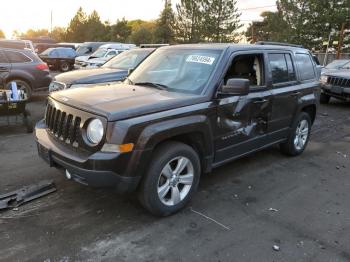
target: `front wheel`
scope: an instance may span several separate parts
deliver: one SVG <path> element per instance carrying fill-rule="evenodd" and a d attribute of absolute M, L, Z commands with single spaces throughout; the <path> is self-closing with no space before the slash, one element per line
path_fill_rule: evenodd
<path fill-rule="evenodd" d="M 139 194 L 140 201 L 145 208 L 153 214 L 159 216 L 166 216 L 174 213 L 180 210 L 189 202 L 197 188 L 199 183 L 200 174 L 201 170 L 200 165 L 200 161 L 198 155 L 193 148 L 185 144 L 177 142 L 167 142 L 159 147 L 152 158 L 150 166 L 141 183 Z"/>
<path fill-rule="evenodd" d="M 285 154 L 292 156 L 296 156 L 301 154 L 305 149 L 308 143 L 310 137 L 311 129 L 311 119 L 308 113 L 303 112 L 302 111 L 296 119 L 292 127 L 290 135 L 288 139 L 285 143 L 280 144 L 281 151 Z"/>
<path fill-rule="evenodd" d="M 65 61 L 61 61 L 60 66 L 60 71 L 63 72 L 68 72 L 70 69 L 71 68 L 69 63 Z"/>

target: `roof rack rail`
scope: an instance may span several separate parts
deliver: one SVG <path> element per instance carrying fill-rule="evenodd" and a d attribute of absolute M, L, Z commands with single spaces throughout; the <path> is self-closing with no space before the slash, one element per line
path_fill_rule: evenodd
<path fill-rule="evenodd" d="M 289 44 L 290 43 L 275 42 L 263 41 L 259 41 L 254 44 L 259 45 L 272 45 L 287 46 L 302 48 L 304 48 L 303 45 Z"/>

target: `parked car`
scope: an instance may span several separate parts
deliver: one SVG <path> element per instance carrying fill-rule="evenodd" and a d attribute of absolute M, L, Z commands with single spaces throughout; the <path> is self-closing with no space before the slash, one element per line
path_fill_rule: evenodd
<path fill-rule="evenodd" d="M 50 68 L 51 69 L 55 70 L 59 70 L 62 72 L 66 72 L 73 69 L 74 67 L 74 63 L 76 55 L 76 51 L 74 49 L 70 48 L 65 48 L 61 47 L 59 48 L 49 48 L 39 55 L 42 60 L 47 63 Z"/>
<path fill-rule="evenodd" d="M 47 64 L 42 61 L 37 55 L 29 50 L 10 49 L 4 48 L 0 48 L 0 78 L 2 78 L 8 88 L 10 88 L 10 82 L 16 82 L 19 89 L 24 90 L 24 91 L 29 99 L 31 97 L 32 93 L 40 91 L 47 91 L 50 83 L 52 79 Z"/>
<path fill-rule="evenodd" d="M 80 68 L 80 62 L 86 62 L 87 58 L 93 53 L 102 45 L 107 44 L 107 42 L 84 42 L 84 43 L 80 45 L 76 51 L 77 53 L 76 62 L 77 68 Z"/>
<path fill-rule="evenodd" d="M 74 50 L 76 49 L 74 44 L 60 44 L 44 43 L 39 43 L 35 45 L 35 52 L 38 54 L 40 54 L 46 50 L 50 48 L 56 48 L 61 47 L 74 49 Z"/>
<path fill-rule="evenodd" d="M 128 50 L 137 47 L 133 44 L 127 44 L 115 43 L 113 44 L 106 44 L 101 46 L 92 54 L 88 56 L 81 56 L 76 58 L 75 64 L 75 68 L 78 69 L 85 67 L 98 67 L 102 65 L 107 61 L 126 50 Z"/>
<path fill-rule="evenodd" d="M 32 51 L 33 52 L 35 52 L 32 41 L 26 40 L 14 40 L 0 39 L 0 48 L 4 48 L 21 49 L 28 49 Z"/>
<path fill-rule="evenodd" d="M 282 152 L 292 156 L 301 155 L 308 143 L 312 125 L 315 120 L 320 91 L 316 65 L 309 51 L 303 48 L 285 45 L 194 44 L 159 48 L 141 63 L 122 84 L 112 86 L 108 88 L 100 87 L 75 89 L 52 93 L 49 97 L 45 119 L 36 124 L 36 137 L 39 155 L 52 166 L 64 168 L 67 177 L 86 185 L 115 188 L 121 192 L 137 190 L 142 205 L 155 215 L 165 216 L 176 212 L 185 206 L 193 196 L 198 186 L 201 174 L 210 172 L 215 167 L 279 143 Z"/>
<path fill-rule="evenodd" d="M 335 71 L 343 69 L 350 69 L 350 59 L 339 59 L 335 60 L 330 63 L 322 69 L 322 75 L 325 74 Z"/>
<path fill-rule="evenodd" d="M 321 83 L 321 90 L 320 101 L 323 105 L 329 103 L 331 97 L 341 100 L 346 101 L 350 101 L 350 63 L 348 63 L 347 66 L 343 66 L 341 70 L 333 70 L 329 71 L 322 75 L 320 79 Z"/>
<path fill-rule="evenodd" d="M 133 70 L 135 68 L 150 54 L 156 49 L 153 48 L 144 48 L 140 49 L 134 49 L 126 51 L 119 55 L 113 58 L 105 64 L 99 68 L 87 69 L 81 70 L 77 70 L 65 73 L 60 74 L 55 77 L 49 87 L 50 92 L 66 89 L 73 88 L 94 86 L 97 84 L 112 84 L 125 79 L 128 75 L 129 69 Z"/>

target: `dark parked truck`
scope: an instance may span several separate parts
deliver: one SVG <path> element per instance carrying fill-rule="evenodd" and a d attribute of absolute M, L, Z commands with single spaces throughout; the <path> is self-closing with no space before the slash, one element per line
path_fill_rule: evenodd
<path fill-rule="evenodd" d="M 141 204 L 153 214 L 164 216 L 180 210 L 193 196 L 198 186 L 201 174 L 211 172 L 212 169 L 256 151 L 278 144 L 285 154 L 295 156 L 303 152 L 309 140 L 311 127 L 315 119 L 319 90 L 316 65 L 308 50 L 291 46 L 270 45 L 196 44 L 162 47 L 153 53 L 121 84 L 107 87 L 81 88 L 52 93 L 49 98 L 45 118 L 36 125 L 36 136 L 39 153 L 51 166 L 63 168 L 67 177 L 87 185 L 102 187 L 114 187 L 120 192 L 137 191 Z"/>

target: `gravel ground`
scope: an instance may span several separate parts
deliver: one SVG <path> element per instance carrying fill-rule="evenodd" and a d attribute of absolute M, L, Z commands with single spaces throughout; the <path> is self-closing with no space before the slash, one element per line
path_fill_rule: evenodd
<path fill-rule="evenodd" d="M 255 154 L 224 166 L 203 177 L 198 192 L 188 207 L 174 216 L 160 219 L 149 215 L 138 203 L 134 195 L 118 195 L 111 191 L 90 188 L 66 180 L 60 171 L 50 168 L 38 157 L 33 135 L 25 133 L 24 128 L 19 126 L 6 127 L 0 126 L 0 192 L 5 192 L 46 179 L 53 179 L 57 186 L 57 192 L 12 210 L 0 212 L 0 261 L 175 261 L 350 261 L 350 110 L 350 104 L 332 101 L 330 105 L 321 106 L 313 130 L 311 142 L 302 156 L 291 158 L 281 155 L 276 147 Z M 35 99 L 29 106 L 35 120 L 42 118 L 45 106 L 44 96 Z"/>

